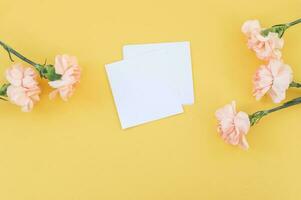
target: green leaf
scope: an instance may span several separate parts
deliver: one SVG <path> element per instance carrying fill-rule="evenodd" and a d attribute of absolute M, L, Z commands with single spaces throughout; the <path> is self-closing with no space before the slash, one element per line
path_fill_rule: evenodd
<path fill-rule="evenodd" d="M 7 96 L 7 89 L 10 84 L 3 84 L 0 89 L 0 96 Z"/>

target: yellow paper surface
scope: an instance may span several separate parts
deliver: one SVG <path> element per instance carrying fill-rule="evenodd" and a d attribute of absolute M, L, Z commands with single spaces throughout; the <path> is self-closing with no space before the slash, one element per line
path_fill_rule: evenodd
<path fill-rule="evenodd" d="M 47 58 L 48 63 L 54 63 L 54 55 L 66 53 L 77 56 L 83 69 L 81 84 L 70 101 L 66 103 L 59 99 L 50 102 L 47 95 L 52 90 L 43 82 L 43 94 L 40 101 L 31 113 L 22 113 L 18 107 L 6 102 L 0 102 L 0 199 L 7 200 L 102 200 L 197 200 L 201 199 L 218 200 L 290 199 L 295 200 L 301 199 L 300 181 L 301 177 L 301 136 L 300 132 L 301 106 L 275 113 L 263 119 L 260 123 L 251 129 L 248 135 L 250 150 L 246 152 L 227 145 L 220 139 L 216 131 L 216 121 L 214 115 L 216 109 L 233 100 L 237 100 L 238 108 L 249 113 L 274 106 L 268 97 L 257 103 L 252 96 L 252 86 L 251 79 L 256 68 L 262 64 L 246 46 L 246 41 L 239 28 L 246 19 L 259 18 L 264 27 L 293 20 L 299 18 L 301 2 L 297 0 L 284 1 L 266 0 L 243 1 L 215 0 L 151 0 L 112 0 L 108 1 L 98 0 L 75 1 L 71 0 L 29 0 L 25 1 L 9 0 L 1 0 L 0 5 L 0 39 L 35 61 L 42 63 Z M 190 41 L 191 45 L 196 102 L 193 106 L 186 106 L 184 114 L 165 119 L 123 131 L 121 129 L 103 64 L 122 59 L 122 48 L 123 44 L 182 41 Z M 285 62 L 291 65 L 294 71 L 294 79 L 301 82 L 301 24 L 287 31 L 284 36 L 285 44 L 283 55 Z M 0 49 L 0 81 L 4 83 L 4 72 L 11 64 L 5 51 Z M 301 91 L 294 89 L 288 92 L 288 99 L 301 96 Z"/>

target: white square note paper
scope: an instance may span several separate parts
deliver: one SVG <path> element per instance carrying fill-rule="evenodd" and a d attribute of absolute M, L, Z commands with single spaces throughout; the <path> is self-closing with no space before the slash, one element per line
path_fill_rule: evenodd
<path fill-rule="evenodd" d="M 177 42 L 175 43 L 147 44 L 145 45 L 126 45 L 123 50 L 124 60 L 106 65 L 106 69 L 111 88 L 121 124 L 123 129 L 131 127 L 148 122 L 164 118 L 169 116 L 178 114 L 183 112 L 182 105 L 189 105 L 194 103 L 193 85 L 189 42 Z"/>
<path fill-rule="evenodd" d="M 128 59 L 138 57 L 142 55 L 160 50 L 164 50 L 168 53 L 165 56 L 167 57 L 170 63 L 169 64 L 170 69 L 169 76 L 170 79 L 173 79 L 173 82 L 179 90 L 180 94 L 181 101 L 183 105 L 192 105 L 194 102 L 194 92 L 192 72 L 190 46 L 189 42 L 176 42 L 172 43 L 161 43 L 149 44 L 127 45 L 123 46 L 123 53 L 124 59 Z"/>

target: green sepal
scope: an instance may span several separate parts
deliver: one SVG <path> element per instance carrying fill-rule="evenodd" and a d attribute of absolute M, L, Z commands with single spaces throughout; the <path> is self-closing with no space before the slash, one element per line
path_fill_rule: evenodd
<path fill-rule="evenodd" d="M 3 97 L 7 97 L 7 89 L 10 84 L 3 84 L 0 88 L 0 99 L 6 101 L 8 100 Z"/>
<path fill-rule="evenodd" d="M 8 97 L 7 96 L 7 88 L 8 88 L 10 84 L 6 83 L 8 84 L 3 84 L 0 88 L 0 96 Z"/>
<path fill-rule="evenodd" d="M 267 115 L 268 113 L 268 111 L 258 111 L 254 113 L 251 115 L 249 115 L 249 118 L 251 126 L 252 126 L 259 122 L 261 118 Z"/>
<path fill-rule="evenodd" d="M 56 74 L 55 69 L 53 65 L 38 65 L 40 64 L 36 65 L 36 69 L 37 68 L 39 72 L 41 77 L 44 78 L 48 79 L 50 81 L 60 80 L 61 79 L 61 75 L 60 74 Z"/>
<path fill-rule="evenodd" d="M 270 32 L 277 33 L 280 39 L 282 37 L 285 31 L 289 26 L 285 24 L 277 24 L 279 25 L 275 25 L 270 28 L 266 29 L 261 32 L 262 35 L 266 37 Z"/>
<path fill-rule="evenodd" d="M 292 81 L 289 86 L 290 87 L 300 88 L 301 87 L 301 83 L 298 83 L 294 81 Z"/>

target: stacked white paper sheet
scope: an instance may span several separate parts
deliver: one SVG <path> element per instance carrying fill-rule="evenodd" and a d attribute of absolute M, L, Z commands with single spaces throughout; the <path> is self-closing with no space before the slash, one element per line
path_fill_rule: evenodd
<path fill-rule="evenodd" d="M 190 48 L 189 42 L 176 42 L 174 43 L 168 43 L 129 45 L 124 46 L 123 50 L 124 60 L 106 65 L 106 69 L 117 109 L 121 125 L 123 129 L 178 114 L 183 112 L 182 105 L 190 105 L 194 103 L 194 96 Z"/>

